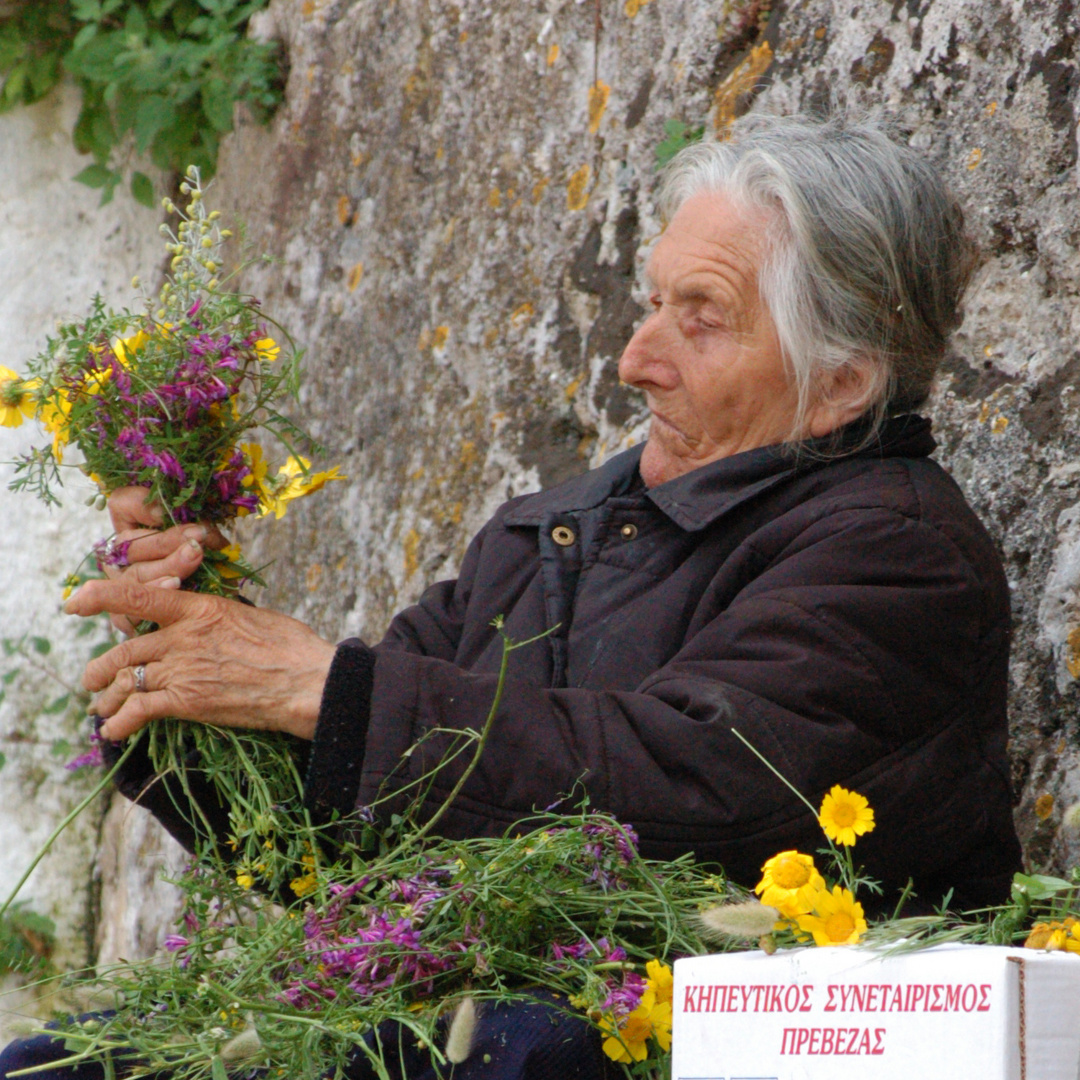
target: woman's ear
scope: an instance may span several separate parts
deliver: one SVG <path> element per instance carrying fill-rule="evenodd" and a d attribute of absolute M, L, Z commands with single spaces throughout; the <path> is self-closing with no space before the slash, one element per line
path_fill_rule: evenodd
<path fill-rule="evenodd" d="M 870 409 L 880 395 L 883 373 L 880 365 L 868 358 L 860 357 L 845 362 L 836 369 L 823 373 L 817 380 L 815 399 L 808 410 L 806 429 L 808 437 L 820 438 L 853 421 Z"/>

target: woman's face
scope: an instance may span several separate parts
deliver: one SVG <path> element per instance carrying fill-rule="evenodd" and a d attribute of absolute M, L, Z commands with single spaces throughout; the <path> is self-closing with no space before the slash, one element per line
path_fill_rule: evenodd
<path fill-rule="evenodd" d="M 798 398 L 786 370 L 773 320 L 759 295 L 758 284 L 767 218 L 763 211 L 750 210 L 725 195 L 710 193 L 694 196 L 682 205 L 656 244 L 647 268 L 653 310 L 628 344 L 619 362 L 620 379 L 644 391 L 653 420 L 639 469 L 646 484 L 652 487 L 720 458 L 784 440 L 791 432 Z"/>

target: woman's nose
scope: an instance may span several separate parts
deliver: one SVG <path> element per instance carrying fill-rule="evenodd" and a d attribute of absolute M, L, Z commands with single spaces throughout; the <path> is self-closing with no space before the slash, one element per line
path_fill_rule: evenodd
<path fill-rule="evenodd" d="M 674 381 L 670 335 L 665 328 L 666 316 L 662 308 L 650 313 L 635 332 L 626 346 L 619 361 L 618 372 L 622 382 L 636 386 L 647 383 L 665 386 Z"/>

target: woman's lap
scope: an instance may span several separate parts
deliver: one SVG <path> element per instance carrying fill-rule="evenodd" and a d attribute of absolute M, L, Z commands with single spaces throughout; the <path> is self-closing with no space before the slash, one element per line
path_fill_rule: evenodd
<path fill-rule="evenodd" d="M 601 1080 L 614 1075 L 601 1051 L 599 1035 L 583 1019 L 539 1000 L 482 1007 L 467 1060 L 453 1067 L 453 1080 Z M 449 1066 L 436 1071 L 427 1050 L 418 1046 L 412 1033 L 387 1025 L 380 1032 L 381 1053 L 393 1080 L 438 1080 L 452 1075 Z M 56 1062 L 70 1055 L 62 1040 L 43 1035 L 15 1041 L 0 1053 L 0 1080 L 18 1070 Z M 58 1066 L 32 1075 L 39 1080 L 105 1080 L 104 1068 L 98 1063 L 84 1063 L 78 1066 Z M 346 1080 L 376 1080 L 377 1075 L 362 1052 L 353 1056 L 347 1067 Z M 249 1070 L 239 1069 L 236 1076 L 252 1075 Z M 121 1061 L 117 1076 L 125 1076 Z"/>

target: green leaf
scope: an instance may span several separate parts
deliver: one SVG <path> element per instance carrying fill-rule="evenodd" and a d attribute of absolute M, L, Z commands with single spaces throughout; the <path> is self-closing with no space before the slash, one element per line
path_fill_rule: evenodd
<path fill-rule="evenodd" d="M 73 15 L 81 21 L 89 22 L 99 20 L 102 16 L 102 9 L 101 0 L 71 0 L 71 6 Z"/>
<path fill-rule="evenodd" d="M 175 116 L 175 108 L 167 99 L 158 95 L 145 98 L 136 111 L 134 127 L 137 153 L 143 154 L 150 148 L 159 132 L 173 123 Z"/>
<path fill-rule="evenodd" d="M 212 1080 L 228 1080 L 227 1072 L 223 1060 L 218 1054 L 212 1060 L 212 1068 L 211 1070 Z"/>
<path fill-rule="evenodd" d="M 48 655 L 51 651 L 51 642 L 46 638 L 38 636 L 32 636 L 30 639 L 31 646 L 39 655 Z"/>
<path fill-rule="evenodd" d="M 107 652 L 113 647 L 113 642 L 106 641 L 98 644 L 92 649 L 90 655 L 91 659 L 95 659 Z"/>
<path fill-rule="evenodd" d="M 95 163 L 87 167 L 74 177 L 76 181 L 92 188 L 104 188 L 110 181 L 113 175 L 113 171 L 103 164 Z"/>
<path fill-rule="evenodd" d="M 2 769 L 6 763 L 7 759 L 5 754 L 0 750 L 0 769 Z"/>
<path fill-rule="evenodd" d="M 83 26 L 78 32 L 72 42 L 70 51 L 75 52 L 87 45 L 94 37 L 98 31 L 98 24 L 95 22 L 90 22 Z"/>
<path fill-rule="evenodd" d="M 63 712 L 67 708 L 72 694 L 68 693 L 57 698 L 52 702 L 43 708 L 44 715 L 54 715 Z"/>
<path fill-rule="evenodd" d="M 201 94 L 202 107 L 207 118 L 217 131 L 223 133 L 229 132 L 233 125 L 233 108 L 234 98 L 227 83 L 221 78 L 212 78 L 203 83 Z"/>
<path fill-rule="evenodd" d="M 136 201 L 142 205 L 152 209 L 156 204 L 153 184 L 149 177 L 139 171 L 135 171 L 132 176 L 131 183 L 131 192 Z"/>
<path fill-rule="evenodd" d="M 6 686 L 11 684 L 13 680 L 18 676 L 18 669 L 13 669 L 6 672 L 0 677 L 0 681 Z"/>
<path fill-rule="evenodd" d="M 68 739 L 60 738 L 54 740 L 50 748 L 50 752 L 54 758 L 68 758 L 71 754 L 72 746 Z"/>

